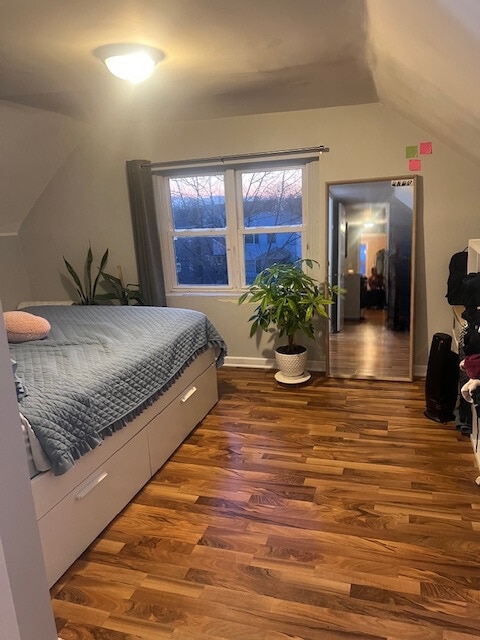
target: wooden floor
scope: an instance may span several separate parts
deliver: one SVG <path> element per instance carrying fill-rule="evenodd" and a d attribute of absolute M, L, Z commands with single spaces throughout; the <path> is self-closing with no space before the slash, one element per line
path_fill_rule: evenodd
<path fill-rule="evenodd" d="M 454 424 L 441 425 L 424 418 L 424 384 L 325 379 L 317 375 L 303 388 L 280 387 L 269 372 L 225 368 L 219 371 L 221 401 L 161 470 L 51 591 L 59 635 L 63 640 L 159 640 L 166 638 L 186 640 L 478 640 L 480 636 L 480 489 L 474 482 L 477 472 L 469 439 L 457 433 Z"/>
<path fill-rule="evenodd" d="M 345 320 L 342 332 L 331 333 L 329 337 L 329 353 L 330 373 L 334 376 L 365 379 L 369 378 L 386 380 L 409 379 L 410 332 L 394 331 L 386 328 L 385 310 L 364 309 L 362 320 L 354 321 Z"/>

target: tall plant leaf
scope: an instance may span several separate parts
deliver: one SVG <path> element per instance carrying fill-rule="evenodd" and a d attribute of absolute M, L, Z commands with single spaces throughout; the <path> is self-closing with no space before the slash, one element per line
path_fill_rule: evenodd
<path fill-rule="evenodd" d="M 92 264 L 93 260 L 93 256 L 90 244 L 87 254 L 86 263 L 86 276 L 87 286 L 88 300 L 93 302 L 92 288 L 91 269 Z"/>
<path fill-rule="evenodd" d="M 82 284 L 81 278 L 71 264 L 64 256 L 63 259 L 66 267 L 76 286 L 76 290 L 78 295 L 80 304 L 85 305 L 93 305 L 97 303 L 99 299 L 96 295 L 96 291 L 100 275 L 100 267 L 93 283 L 92 282 L 92 275 L 93 255 L 91 247 L 89 244 L 83 271 L 84 281 Z M 104 269 L 108 256 L 108 248 L 102 257 L 101 264 L 101 268 Z"/>
<path fill-rule="evenodd" d="M 109 252 L 108 247 L 101 259 L 100 266 L 97 273 L 93 286 L 92 297 L 95 298 L 97 286 L 98 286 L 99 279 L 101 275 L 106 263 L 108 259 L 108 254 Z"/>
<path fill-rule="evenodd" d="M 64 262 L 69 273 L 77 286 L 77 291 L 79 295 L 81 303 L 85 304 L 84 300 L 86 299 L 85 293 L 80 279 L 72 265 L 63 257 Z"/>

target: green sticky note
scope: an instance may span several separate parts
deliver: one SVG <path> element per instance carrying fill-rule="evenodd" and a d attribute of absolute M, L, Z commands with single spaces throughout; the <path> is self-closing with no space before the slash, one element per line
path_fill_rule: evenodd
<path fill-rule="evenodd" d="M 418 156 L 418 145 L 412 145 L 406 147 L 406 158 L 417 158 Z"/>

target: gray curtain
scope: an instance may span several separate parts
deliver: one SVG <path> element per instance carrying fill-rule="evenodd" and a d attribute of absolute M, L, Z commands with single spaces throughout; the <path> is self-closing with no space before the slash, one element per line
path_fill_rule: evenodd
<path fill-rule="evenodd" d="M 152 306 L 166 306 L 165 288 L 158 227 L 151 171 L 149 166 L 150 162 L 146 160 L 128 160 L 126 164 L 127 179 L 137 265 L 139 284 L 146 304 Z"/>

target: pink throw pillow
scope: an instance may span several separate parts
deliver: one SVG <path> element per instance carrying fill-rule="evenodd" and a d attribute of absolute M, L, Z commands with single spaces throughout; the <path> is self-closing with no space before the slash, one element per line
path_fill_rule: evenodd
<path fill-rule="evenodd" d="M 7 311 L 3 313 L 4 321 L 7 333 L 7 338 L 10 343 L 18 343 L 45 338 L 48 334 L 51 328 L 50 323 L 46 319 L 24 311 Z"/>

